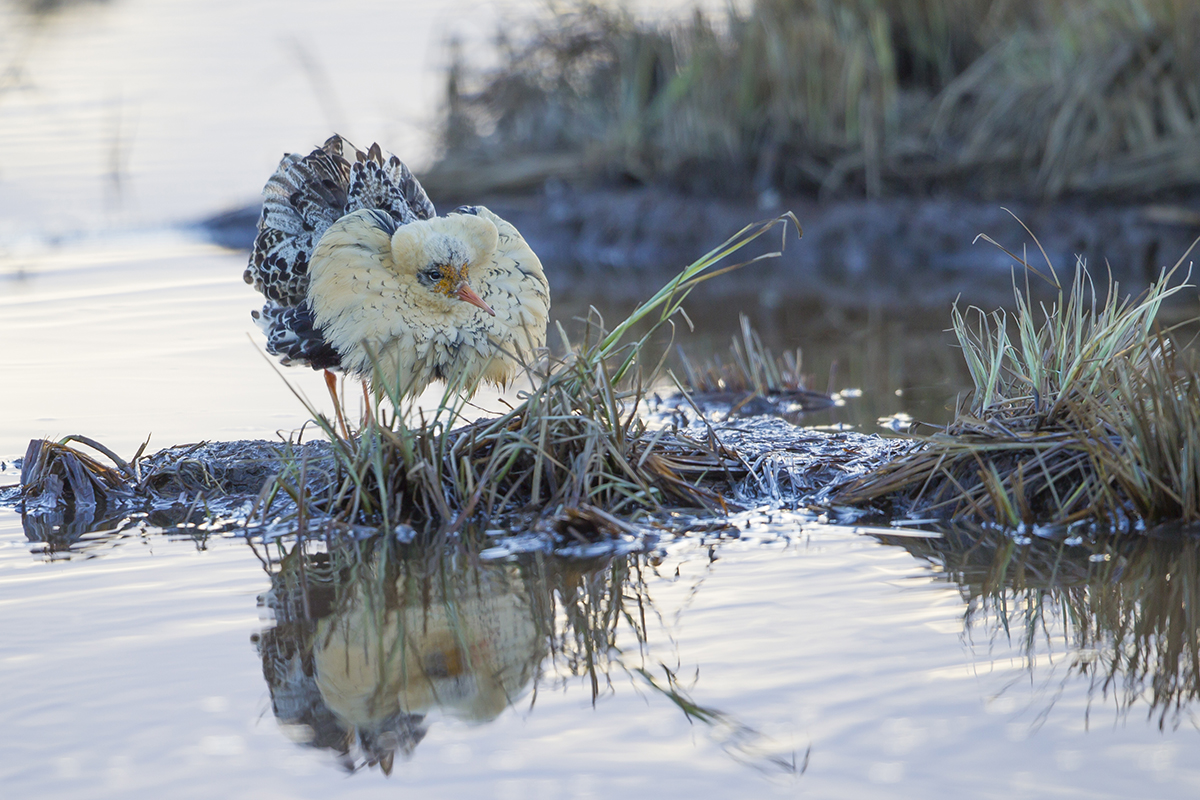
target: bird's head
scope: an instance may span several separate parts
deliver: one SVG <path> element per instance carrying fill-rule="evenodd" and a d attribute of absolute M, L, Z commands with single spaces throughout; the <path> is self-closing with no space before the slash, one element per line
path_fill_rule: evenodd
<path fill-rule="evenodd" d="M 476 292 L 471 283 L 471 273 L 478 275 L 481 267 L 491 259 L 498 245 L 498 230 L 491 221 L 471 214 L 454 214 L 450 216 L 414 222 L 397 228 L 391 239 L 392 256 L 398 270 L 412 273 L 420 285 L 436 296 L 467 302 L 494 316 L 495 312 Z"/>

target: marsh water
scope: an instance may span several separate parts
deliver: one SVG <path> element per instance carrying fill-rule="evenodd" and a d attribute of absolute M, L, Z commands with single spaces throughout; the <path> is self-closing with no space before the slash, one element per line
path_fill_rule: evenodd
<path fill-rule="evenodd" d="M 69 541 L 53 541 L 10 508 L 0 508 L 0 795 L 6 798 L 177 797 L 592 797 L 625 790 L 661 797 L 1193 797 L 1200 788 L 1196 702 L 1200 552 L 1185 536 L 1094 543 L 1060 533 L 833 526 L 816 515 L 762 507 L 718 524 L 689 520 L 642 552 L 577 559 L 496 553 L 486 536 L 438 549 L 386 539 L 337 548 L 293 541 L 250 542 L 236 533 L 133 515 Z M 335 125 L 357 142 L 379 138 L 418 162 L 432 153 L 441 37 L 465 24 L 476 39 L 511 2 L 466 15 L 467 4 L 392 4 L 385 13 L 405 29 L 401 47 L 373 4 L 349 5 L 332 17 L 315 3 L 214 3 L 0 4 L 0 364 L 0 486 L 17 483 L 16 460 L 30 439 L 86 434 L 128 458 L 150 436 L 149 449 L 202 440 L 273 439 L 302 427 L 308 415 L 292 389 L 327 404 L 317 375 L 273 368 L 248 317 L 257 297 L 240 279 L 246 255 L 212 245 L 194 221 L 252 200 L 282 151 L 311 146 Z M 745 309 L 771 347 L 801 347 L 817 388 L 845 389 L 846 406 L 801 424 L 850 424 L 870 433 L 893 414 L 942 421 L 963 381 L 937 319 L 867 314 L 800 319 L 781 307 L 726 302 L 689 308 L 700 329 L 685 345 L 695 355 L 725 347 Z M 556 294 L 555 311 L 566 321 L 592 303 L 616 316 L 603 297 Z M 513 398 L 480 396 L 481 414 Z"/>

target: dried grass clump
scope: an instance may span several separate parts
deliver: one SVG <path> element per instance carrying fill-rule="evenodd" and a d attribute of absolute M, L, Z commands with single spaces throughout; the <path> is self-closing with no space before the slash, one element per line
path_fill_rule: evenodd
<path fill-rule="evenodd" d="M 130 484 L 135 476 L 132 467 L 107 448 L 86 436 L 71 435 L 58 442 L 31 439 L 22 462 L 20 496 L 24 505 L 30 509 L 48 510 L 63 504 L 72 507 L 93 512 L 116 504 L 131 497 Z M 77 441 L 107 456 L 116 466 L 111 467 L 82 451 L 68 446 L 70 441 Z"/>
<path fill-rule="evenodd" d="M 931 131 L 957 170 L 975 171 L 999 182 L 998 171 L 1014 170 L 1021 183 L 1045 197 L 1068 193 L 1140 193 L 1200 184 L 1200 158 L 1193 143 L 1200 128 L 1200 56 L 1193 45 L 1200 30 L 1200 7 L 1188 0 L 1110 0 L 1088 3 L 1060 1 L 1046 4 L 1039 25 L 1013 30 L 946 87 L 939 97 Z"/>
<path fill-rule="evenodd" d="M 1071 285 L 1063 289 L 1050 264 L 1050 279 L 1059 287 L 1056 302 L 1038 307 L 1028 291 L 1016 291 L 1016 309 L 1011 320 L 1004 312 L 954 311 L 954 326 L 975 387 L 947 430 L 924 438 L 913 452 L 838 490 L 834 502 L 856 505 L 888 498 L 925 512 L 1012 525 L 1089 520 L 1120 528 L 1161 520 L 1200 521 L 1200 373 L 1169 335 L 1154 325 L 1161 303 L 1188 286 L 1184 283 L 1170 284 L 1180 265 L 1165 273 L 1136 301 L 1120 297 L 1119 288 L 1110 282 L 1106 298 L 1098 299 L 1085 265 L 1079 261 Z"/>
<path fill-rule="evenodd" d="M 499 66 L 484 72 L 457 56 L 448 81 L 445 156 L 425 180 L 445 191 L 535 186 L 552 177 L 600 176 L 674 182 L 691 188 L 828 192 L 846 188 L 873 196 L 939 184 L 985 194 L 1142 193 L 1200 184 L 1200 159 L 1193 144 L 1200 129 L 1200 62 L 1192 45 L 1200 36 L 1200 8 L 1188 0 L 759 0 L 744 10 L 664 22 L 639 20 L 624 10 L 583 0 L 499 40 Z"/>
<path fill-rule="evenodd" d="M 615 514 L 672 503 L 692 507 L 722 507 L 722 498 L 704 485 L 704 478 L 742 469 L 739 459 L 716 444 L 698 442 L 665 429 L 649 431 L 639 411 L 647 389 L 656 379 L 666 357 L 648 358 L 644 350 L 657 329 L 672 322 L 687 294 L 699 283 L 743 264 L 716 269 L 718 263 L 778 226 L 797 225 L 791 214 L 747 228 L 684 270 L 609 332 L 595 314 L 584 342 L 573 348 L 560 328 L 567 354 L 553 360 L 523 402 L 507 414 L 457 427 L 465 401 L 460 383 L 450 380 L 441 403 L 429 418 L 415 411 L 398 391 L 388 391 L 393 411 L 383 409 L 354 436 L 343 435 L 339 426 L 309 407 L 331 443 L 339 476 L 327 497 L 313 497 L 305 492 L 305 463 L 295 458 L 265 491 L 264 515 L 269 514 L 271 501 L 281 490 L 292 497 L 302 513 L 332 514 L 344 521 L 388 526 L 403 522 L 457 531 L 474 513 L 485 516 L 531 508 L 552 515 L 565 508 L 591 504 Z M 644 319 L 654 323 L 638 340 L 626 343 L 625 338 Z"/>

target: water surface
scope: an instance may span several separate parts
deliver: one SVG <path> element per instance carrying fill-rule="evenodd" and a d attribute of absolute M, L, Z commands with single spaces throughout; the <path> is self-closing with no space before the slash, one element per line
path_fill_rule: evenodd
<path fill-rule="evenodd" d="M 139 517 L 50 546 L 11 509 L 0 509 L 0 682 L 0 782 L 7 797 L 388 797 L 408 791 L 431 797 L 590 797 L 631 790 L 662 797 L 1196 796 L 1196 691 L 1193 557 L 1185 544 L 1142 553 L 1003 539 L 953 549 L 950 539 L 888 539 L 766 511 L 736 519 L 741 538 L 665 540 L 654 553 L 575 562 L 535 557 L 490 562 L 459 550 L 416 553 L 399 546 L 382 562 L 367 555 L 322 579 L 319 548 L 281 563 L 282 552 L 193 527 L 160 529 Z M 74 4 L 39 19 L 0 5 L 0 55 L 9 70 L 0 86 L 0 411 L 0 487 L 18 480 L 13 463 L 31 439 L 83 432 L 128 458 L 149 435 L 151 449 L 206 439 L 273 438 L 299 429 L 309 416 L 288 383 L 325 410 L 329 403 L 317 374 L 293 368 L 282 378 L 265 358 L 248 315 L 259 299 L 241 280 L 246 254 L 215 248 L 188 226 L 195 220 L 254 198 L 282 151 L 311 147 L 336 127 L 356 141 L 382 140 L 419 166 L 433 151 L 441 31 L 486 29 L 503 3 L 468 16 L 464 4 L 316 5 L 127 1 Z M 864 425 L 901 410 L 926 419 L 944 413 L 958 385 L 934 321 L 828 316 L 822 340 L 792 310 L 746 306 L 771 347 L 803 347 L 819 389 L 837 361 L 833 387 L 865 390 L 835 418 Z M 692 352 L 724 348 L 740 310 L 731 302 L 692 309 L 701 325 Z M 426 684 L 403 682 L 379 654 L 410 641 Z M 602 297 L 555 296 L 555 313 L 566 322 L 593 303 L 617 319 Z M 353 660 L 337 636 L 376 657 Z M 515 398 L 481 394 L 483 411 Z M 275 667 L 300 664 L 289 684 Z"/>
<path fill-rule="evenodd" d="M 8 622 L 1 664 L 8 693 L 0 712 L 1 778 L 10 797 L 373 796 L 413 788 L 430 797 L 589 797 L 628 789 L 670 797 L 818 796 L 822 797 L 1047 796 L 1051 795 L 1193 797 L 1200 780 L 1193 758 L 1197 720 L 1189 703 L 1161 726 L 1144 701 L 1100 685 L 1120 685 L 1132 672 L 1081 674 L 1080 659 L 1103 662 L 1112 652 L 1073 647 L 1078 625 L 1047 608 L 1032 647 L 1018 623 L 1006 634 L 1002 618 L 931 562 L 857 532 L 790 518 L 743 517 L 742 539 L 704 547 L 695 537 L 665 544 L 653 555 L 569 562 L 543 558 L 496 562 L 394 548 L 388 559 L 343 557 L 335 577 L 310 555 L 307 574 L 243 540 L 131 528 L 52 554 L 25 540 L 16 514 L 0 515 L 0 596 Z M 397 656 L 404 634 L 425 665 L 405 669 Z M 1017 609 L 1036 595 L 1009 589 L 999 594 Z M 297 675 L 311 695 L 306 716 L 298 713 Z M 308 580 L 308 611 L 301 611 L 299 580 Z M 289 687 L 279 666 L 291 658 L 295 666 Z M 397 721 L 400 708 L 420 718 Z M 467 675 L 457 659 L 474 659 Z"/>

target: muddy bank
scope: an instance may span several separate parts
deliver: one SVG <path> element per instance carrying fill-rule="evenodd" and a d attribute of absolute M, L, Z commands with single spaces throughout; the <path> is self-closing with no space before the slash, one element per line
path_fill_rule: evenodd
<path fill-rule="evenodd" d="M 789 210 L 795 212 L 805 232 L 802 241 L 791 240 L 782 258 L 762 263 L 729 279 L 702 285 L 698 291 L 769 307 L 800 300 L 849 307 L 944 308 L 960 294 L 964 301 L 989 307 L 1010 303 L 1012 259 L 999 249 L 975 238 L 986 233 L 1019 256 L 1025 247 L 1033 266 L 1045 264 L 1034 243 L 1006 207 L 1031 229 L 1060 273 L 1072 269 L 1078 254 L 1101 276 L 1107 263 L 1125 293 L 1140 293 L 1163 268 L 1173 266 L 1200 232 L 1200 204 L 1103 206 L 1083 204 L 984 203 L 951 199 L 848 200 L 820 204 L 806 198 L 783 198 L 767 208 L 754 201 L 690 196 L 658 188 L 580 190 L 552 182 L 543 192 L 470 198 L 515 223 L 541 258 L 557 292 L 616 300 L 638 299 L 661 284 L 664 278 L 717 245 L 745 225 Z M 215 241 L 229 248 L 250 249 L 259 210 L 255 205 L 203 220 L 199 227 Z M 443 212 L 459 204 L 430 189 Z"/>
<path fill-rule="evenodd" d="M 31 440 L 24 457 L 12 466 L 20 470 L 20 483 L 0 489 L 0 505 L 19 509 L 27 539 L 46 542 L 52 549 L 66 549 L 89 533 L 123 527 L 135 518 L 161 528 L 203 529 L 212 532 L 240 526 L 264 500 L 263 488 L 285 468 L 285 457 L 304 467 L 303 484 L 312 495 L 327 491 L 335 469 L 327 443 L 319 440 L 296 446 L 260 441 L 206 442 L 169 447 L 152 454 L 136 456 L 127 462 L 98 443 L 77 436 L 81 444 L 60 444 L 43 440 Z"/>
<path fill-rule="evenodd" d="M 0 505 L 19 509 L 27 537 L 63 551 L 93 532 L 123 528 L 134 518 L 158 527 L 211 534 L 237 530 L 255 535 L 294 534 L 299 526 L 371 532 L 374 526 L 335 522 L 324 506 L 343 477 L 327 442 L 318 440 L 299 445 L 252 440 L 179 445 L 126 462 L 105 450 L 103 454 L 77 444 L 65 445 L 34 439 L 20 463 L 20 484 L 0 489 Z M 773 416 L 730 417 L 712 427 L 682 408 L 659 410 L 674 419 L 680 436 L 698 438 L 712 431 L 715 445 L 733 459 L 706 481 L 725 498 L 730 511 L 784 503 L 793 507 L 818 498 L 830 487 L 875 468 L 911 444 L 860 433 L 801 429 Z M 519 503 L 490 522 L 514 534 L 539 534 L 548 549 L 579 544 L 578 519 L 599 516 L 605 524 L 589 528 L 613 529 L 636 543 L 641 526 L 631 526 L 589 506 L 562 510 L 519 508 Z M 308 502 L 299 517 L 295 491 L 302 483 Z"/>

